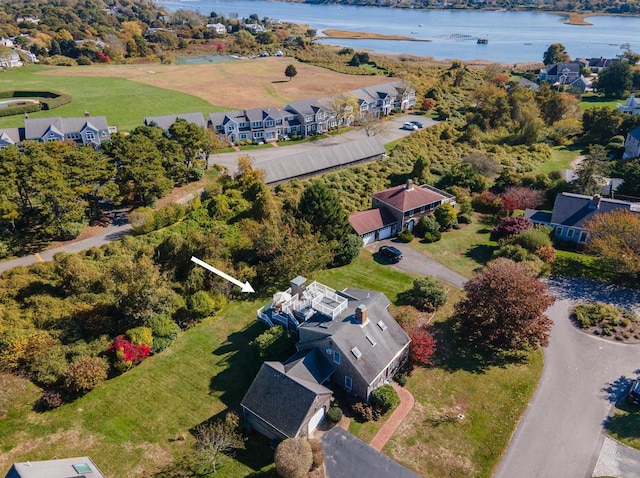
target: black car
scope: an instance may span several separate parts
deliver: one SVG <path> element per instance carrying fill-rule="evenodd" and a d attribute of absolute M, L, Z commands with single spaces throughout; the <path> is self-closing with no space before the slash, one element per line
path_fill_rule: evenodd
<path fill-rule="evenodd" d="M 397 262 L 401 260 L 403 256 L 400 250 L 392 246 L 382 246 L 379 250 L 379 254 L 384 257 L 390 262 Z"/>
<path fill-rule="evenodd" d="M 421 129 L 425 126 L 424 125 L 422 122 L 415 120 L 413 121 L 411 121 L 411 123 Z"/>
<path fill-rule="evenodd" d="M 631 386 L 627 395 L 627 398 L 629 402 L 634 404 L 635 405 L 640 405 L 640 380 L 634 380 L 631 385 Z"/>

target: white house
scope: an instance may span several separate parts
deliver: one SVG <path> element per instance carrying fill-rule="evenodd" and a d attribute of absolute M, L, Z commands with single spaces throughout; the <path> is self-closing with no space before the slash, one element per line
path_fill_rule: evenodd
<path fill-rule="evenodd" d="M 625 104 L 618 104 L 616 107 L 617 110 L 624 113 L 629 113 L 631 114 L 640 115 L 640 101 L 636 97 L 633 92 L 627 100 Z"/>
<path fill-rule="evenodd" d="M 624 146 L 625 146 L 625 150 L 623 155 L 623 159 L 635 158 L 640 157 L 640 127 L 636 127 L 630 131 L 627 135 Z"/>
<path fill-rule="evenodd" d="M 206 27 L 207 28 L 213 31 L 217 34 L 219 35 L 223 35 L 227 33 L 227 30 L 224 24 L 220 23 L 217 23 L 213 24 L 207 24 Z"/>

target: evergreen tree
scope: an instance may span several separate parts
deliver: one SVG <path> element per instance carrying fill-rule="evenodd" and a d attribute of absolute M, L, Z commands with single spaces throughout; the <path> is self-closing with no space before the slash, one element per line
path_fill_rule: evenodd
<path fill-rule="evenodd" d="M 328 240 L 340 239 L 351 231 L 351 227 L 348 221 L 345 211 L 336 194 L 323 183 L 318 181 L 314 181 L 305 188 L 298 205 L 298 214 L 300 218 L 311 224 L 314 231 L 320 233 L 321 237 Z"/>

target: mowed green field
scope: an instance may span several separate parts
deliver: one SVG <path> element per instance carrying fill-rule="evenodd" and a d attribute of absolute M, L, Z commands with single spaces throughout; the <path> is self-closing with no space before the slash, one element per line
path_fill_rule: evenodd
<path fill-rule="evenodd" d="M 68 67 L 48 67 L 36 65 L 30 65 L 25 67 L 6 70 L 0 73 L 0 91 L 15 90 L 54 90 L 72 95 L 72 103 L 51 110 L 32 113 L 28 116 L 32 118 L 59 116 L 64 117 L 83 116 L 86 110 L 93 116 L 106 116 L 109 125 L 116 125 L 119 130 L 128 131 L 142 124 L 144 117 L 171 114 L 202 112 L 205 118 L 209 113 L 226 109 L 213 106 L 201 98 L 176 91 L 151 86 L 121 78 L 81 76 L 85 67 L 71 67 L 76 71 L 78 76 L 58 76 L 42 74 L 48 70 Z M 24 126 L 23 115 L 5 117 L 0 117 L 0 128 Z"/>

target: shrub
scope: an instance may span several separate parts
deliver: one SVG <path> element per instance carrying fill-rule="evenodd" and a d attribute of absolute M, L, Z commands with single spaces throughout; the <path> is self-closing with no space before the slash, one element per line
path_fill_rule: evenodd
<path fill-rule="evenodd" d="M 432 311 L 437 309 L 446 303 L 447 297 L 447 292 L 442 283 L 436 279 L 429 277 L 423 277 L 414 280 L 412 289 L 408 290 L 404 295 L 403 300 L 411 301 L 412 305 L 421 310 Z"/>
<path fill-rule="evenodd" d="M 46 349 L 32 357 L 28 364 L 29 372 L 30 377 L 37 383 L 41 385 L 48 386 L 56 384 L 65 374 L 68 368 L 68 364 L 65 352 L 62 346 L 46 347 Z"/>
<path fill-rule="evenodd" d="M 127 336 L 132 343 L 136 345 L 139 345 L 143 344 L 151 347 L 153 343 L 153 337 L 151 328 L 142 326 L 130 329 L 126 333 Z"/>
<path fill-rule="evenodd" d="M 520 245 L 529 252 L 533 253 L 542 247 L 547 246 L 553 246 L 550 235 L 552 230 L 549 226 L 536 226 L 536 227 L 526 230 L 518 234 L 509 237 L 505 239 L 506 243 L 511 244 Z"/>
<path fill-rule="evenodd" d="M 437 232 L 429 233 L 425 233 L 424 237 L 424 241 L 427 243 L 431 243 L 436 242 L 440 240 L 442 235 L 438 230 Z"/>
<path fill-rule="evenodd" d="M 147 234 L 151 232 L 155 229 L 155 214 L 153 209 L 149 207 L 140 207 L 129 214 L 128 220 L 132 227 L 132 232 L 137 235 Z"/>
<path fill-rule="evenodd" d="M 401 386 L 403 387 L 406 386 L 408 379 L 407 375 L 404 373 L 397 373 L 394 378 L 397 383 Z"/>
<path fill-rule="evenodd" d="M 510 236 L 518 234 L 534 227 L 532 221 L 521 216 L 509 216 L 501 219 L 500 223 L 491 230 L 491 239 L 496 241 Z"/>
<path fill-rule="evenodd" d="M 416 365 L 422 365 L 424 366 L 429 364 L 431 358 L 435 352 L 436 346 L 436 341 L 432 334 L 428 331 L 422 328 L 417 328 L 409 331 L 409 335 L 411 339 L 410 350 L 410 358 L 412 363 Z"/>
<path fill-rule="evenodd" d="M 187 302 L 188 308 L 195 320 L 199 321 L 213 314 L 217 309 L 217 304 L 215 300 L 207 291 L 199 290 L 190 296 Z"/>
<path fill-rule="evenodd" d="M 407 229 L 405 229 L 399 233 L 397 237 L 401 242 L 407 243 L 411 242 L 414 238 L 414 236 L 412 232 Z"/>
<path fill-rule="evenodd" d="M 380 417 L 380 413 L 368 404 L 364 402 L 358 402 L 352 405 L 352 411 L 358 420 L 365 421 L 365 422 L 369 421 L 376 420 Z"/>
<path fill-rule="evenodd" d="M 119 335 L 112 341 L 107 350 L 114 358 L 114 365 L 117 370 L 123 372 L 129 369 L 133 366 L 139 363 L 149 356 L 151 348 L 145 344 L 136 345 L 132 343 L 123 335 Z"/>
<path fill-rule="evenodd" d="M 488 214 L 497 214 L 502 207 L 502 200 L 498 195 L 494 194 L 489 191 L 485 191 L 480 194 L 473 197 L 472 201 L 472 205 L 474 209 L 478 212 Z"/>
<path fill-rule="evenodd" d="M 549 245 L 550 246 L 543 246 L 539 248 L 535 251 L 535 255 L 539 257 L 541 260 L 547 264 L 551 264 L 555 261 L 556 253 L 555 248 Z"/>
<path fill-rule="evenodd" d="M 155 315 L 146 321 L 145 325 L 151 329 L 153 337 L 152 353 L 156 354 L 168 347 L 178 335 L 180 330 L 179 326 L 169 317 L 165 315 Z"/>
<path fill-rule="evenodd" d="M 472 220 L 472 216 L 470 214 L 464 213 L 460 213 L 462 214 L 458 214 L 457 218 L 459 223 L 466 224 L 471 224 Z"/>
<path fill-rule="evenodd" d="M 452 205 L 448 203 L 444 203 L 434 211 L 434 216 L 436 220 L 440 226 L 440 230 L 443 231 L 451 228 L 455 224 L 457 224 L 457 215 L 455 210 Z"/>
<path fill-rule="evenodd" d="M 309 471 L 313 463 L 313 453 L 308 440 L 301 438 L 288 438 L 281 442 L 276 449 L 274 456 L 274 461 L 278 474 L 283 478 L 306 478 Z"/>
<path fill-rule="evenodd" d="M 181 204 L 171 203 L 154 212 L 154 229 L 157 230 L 168 226 L 174 224 L 183 219 L 186 213 L 187 207 Z"/>
<path fill-rule="evenodd" d="M 287 332 L 282 326 L 278 325 L 265 331 L 248 344 L 255 349 L 258 357 L 262 360 L 277 360 L 284 359 L 289 356 L 294 347 L 294 343 Z"/>
<path fill-rule="evenodd" d="M 374 390 L 370 396 L 370 402 L 373 407 L 377 409 L 383 414 L 396 407 L 401 403 L 397 393 L 393 387 L 388 384 L 384 384 L 384 385 Z"/>
<path fill-rule="evenodd" d="M 416 236 L 424 238 L 425 234 L 431 233 L 431 234 L 439 232 L 440 228 L 439 224 L 432 215 L 426 215 L 421 218 L 415 226 L 413 231 Z"/>
<path fill-rule="evenodd" d="M 529 252 L 521 246 L 512 244 L 507 244 L 502 246 L 493 252 L 492 259 L 496 259 L 501 257 L 509 259 L 515 262 L 522 262 L 528 260 L 530 256 Z"/>
<path fill-rule="evenodd" d="M 392 307 L 390 310 L 391 314 L 399 325 L 406 330 L 419 326 L 419 324 L 422 318 L 422 314 L 414 307 L 410 305 L 401 305 L 403 306 Z"/>
<path fill-rule="evenodd" d="M 343 413 L 339 406 L 331 406 L 328 411 L 327 413 L 327 417 L 334 423 L 339 423 L 343 416 Z"/>
<path fill-rule="evenodd" d="M 47 390 L 38 401 L 37 406 L 45 410 L 51 410 L 59 407 L 63 405 L 64 401 L 63 396 L 61 392 L 57 390 Z"/>
<path fill-rule="evenodd" d="M 76 238 L 85 228 L 86 224 L 78 222 L 61 223 L 57 229 L 60 239 L 65 240 L 70 240 Z"/>
<path fill-rule="evenodd" d="M 91 390 L 106 379 L 109 366 L 106 360 L 101 357 L 93 357 L 84 355 L 78 357 L 69 365 L 65 374 L 64 382 L 65 388 L 71 392 L 80 394 L 85 393 Z"/>

